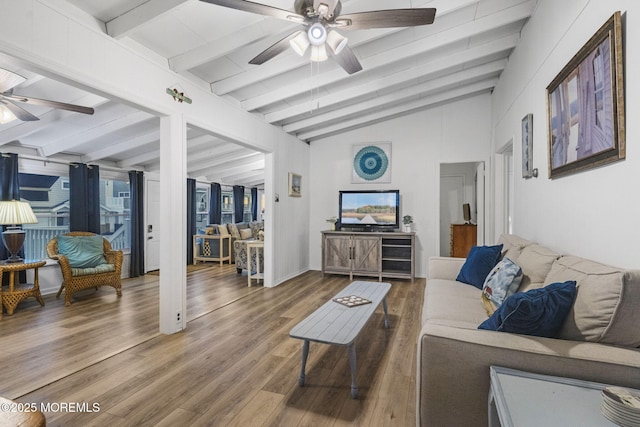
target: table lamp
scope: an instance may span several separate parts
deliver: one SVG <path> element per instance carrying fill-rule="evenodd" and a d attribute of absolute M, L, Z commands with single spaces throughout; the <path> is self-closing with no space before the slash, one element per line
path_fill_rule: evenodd
<path fill-rule="evenodd" d="M 13 200 L 11 201 L 0 201 L 0 225 L 8 225 L 9 227 L 2 234 L 3 243 L 11 255 L 5 262 L 12 263 L 24 261 L 18 255 L 24 244 L 25 236 L 25 232 L 18 226 L 24 224 L 30 224 L 37 223 L 38 221 L 30 206 L 27 202 Z"/>

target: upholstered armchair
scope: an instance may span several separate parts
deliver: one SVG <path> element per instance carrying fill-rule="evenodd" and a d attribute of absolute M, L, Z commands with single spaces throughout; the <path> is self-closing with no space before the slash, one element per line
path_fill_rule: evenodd
<path fill-rule="evenodd" d="M 58 261 L 62 272 L 63 281 L 56 297 L 60 297 L 61 293 L 65 289 L 65 306 L 69 306 L 74 293 L 83 289 L 96 288 L 100 286 L 111 286 L 115 288 L 117 295 L 121 297 L 121 273 L 123 258 L 122 251 L 113 251 L 109 242 L 101 236 L 87 232 L 72 232 L 52 238 L 47 244 L 47 253 L 49 257 Z"/>
<path fill-rule="evenodd" d="M 250 273 L 258 271 L 256 268 L 259 261 L 260 271 L 264 273 L 264 253 L 262 250 L 258 251 L 251 251 L 251 270 L 249 271 L 247 256 L 247 242 L 253 241 L 254 239 L 248 240 L 238 240 L 234 242 L 235 264 L 238 275 L 244 270 L 246 270 Z"/>

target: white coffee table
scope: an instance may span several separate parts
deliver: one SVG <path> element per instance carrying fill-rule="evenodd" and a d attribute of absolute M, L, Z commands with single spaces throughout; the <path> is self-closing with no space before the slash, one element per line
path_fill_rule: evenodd
<path fill-rule="evenodd" d="M 310 341 L 341 346 L 348 346 L 349 360 L 352 380 L 351 389 L 352 398 L 356 399 L 358 391 L 356 380 L 356 360 L 355 341 L 358 336 L 380 303 L 382 303 L 384 312 L 384 327 L 389 327 L 387 312 L 386 296 L 391 287 L 391 283 L 360 281 L 355 281 L 349 285 L 293 328 L 289 335 L 293 338 L 304 340 L 302 351 L 302 364 L 298 384 L 303 387 L 305 380 L 305 370 Z M 334 301 L 332 299 L 355 295 L 371 301 L 371 303 L 352 307 L 348 307 Z"/>
<path fill-rule="evenodd" d="M 601 414 L 600 410 L 602 403 L 601 390 L 609 385 L 573 379 L 535 374 L 502 367 L 490 366 L 491 385 L 489 395 L 489 427 L 518 427 L 557 427 L 578 426 L 582 427 L 599 426 L 617 426 Z"/>

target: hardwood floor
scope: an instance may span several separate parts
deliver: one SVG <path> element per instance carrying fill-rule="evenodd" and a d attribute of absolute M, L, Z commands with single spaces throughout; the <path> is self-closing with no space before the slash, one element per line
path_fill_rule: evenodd
<path fill-rule="evenodd" d="M 158 276 L 151 275 L 123 281 L 123 297 L 117 298 L 112 288 L 88 291 L 69 307 L 51 296 L 45 297 L 46 306 L 42 308 L 35 302 L 20 305 L 13 316 L 5 316 L 0 322 L 0 366 L 3 377 L 0 386 L 0 395 L 25 403 L 50 404 L 69 402 L 99 406 L 99 411 L 50 411 L 45 413 L 48 426 L 202 426 L 334 426 L 351 425 L 374 426 L 415 426 L 415 382 L 416 344 L 425 280 L 394 281 L 388 299 L 391 328 L 384 329 L 382 307 L 378 308 L 357 341 L 359 400 L 350 399 L 350 373 L 346 348 L 311 343 L 305 387 L 297 387 L 301 358 L 301 341 L 290 338 L 288 333 L 292 327 L 349 283 L 347 276 L 323 276 L 318 272 L 308 272 L 275 288 L 246 287 L 246 275 L 236 276 L 234 266 L 213 266 L 188 272 L 187 329 L 176 335 L 158 334 Z"/>

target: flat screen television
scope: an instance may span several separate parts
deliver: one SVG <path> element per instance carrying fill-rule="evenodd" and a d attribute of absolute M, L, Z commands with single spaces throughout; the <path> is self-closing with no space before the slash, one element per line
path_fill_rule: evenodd
<path fill-rule="evenodd" d="M 361 191 L 339 191 L 339 225 L 340 229 L 351 229 L 357 231 L 392 231 L 399 228 L 400 223 L 399 200 L 399 190 L 365 190 Z"/>

